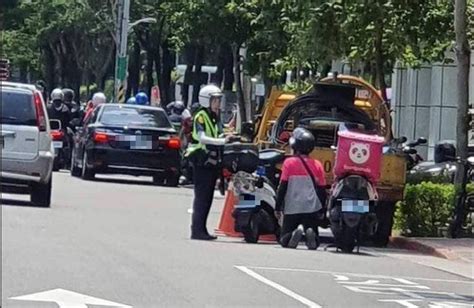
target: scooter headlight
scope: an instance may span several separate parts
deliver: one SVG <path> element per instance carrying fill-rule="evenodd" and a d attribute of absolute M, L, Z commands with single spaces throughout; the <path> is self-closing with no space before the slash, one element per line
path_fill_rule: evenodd
<path fill-rule="evenodd" d="M 255 179 L 252 175 L 245 172 L 239 172 L 234 175 L 233 181 L 233 185 L 235 194 L 239 195 L 244 194 L 251 194 L 255 192 Z"/>

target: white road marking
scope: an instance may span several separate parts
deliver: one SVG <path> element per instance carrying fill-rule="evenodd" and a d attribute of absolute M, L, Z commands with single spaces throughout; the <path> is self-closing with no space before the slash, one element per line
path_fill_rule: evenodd
<path fill-rule="evenodd" d="M 323 308 L 319 305 L 300 295 L 288 289 L 283 286 L 268 279 L 259 274 L 244 266 L 236 266 L 234 267 L 250 276 L 271 287 L 292 298 L 311 308 Z"/>
<path fill-rule="evenodd" d="M 401 283 L 409 285 L 417 285 L 417 283 L 410 281 L 406 279 L 400 278 L 392 278 L 395 280 Z"/>
<path fill-rule="evenodd" d="M 389 279 L 393 279 L 397 278 L 399 279 L 416 280 L 424 281 L 441 282 L 455 283 L 474 284 L 474 280 L 460 280 L 440 279 L 434 278 L 412 277 L 395 277 L 384 275 L 377 275 L 357 273 L 349 273 L 328 271 L 307 269 L 291 268 L 264 267 L 258 266 L 247 266 L 248 269 L 266 270 L 283 271 L 298 272 L 315 273 L 333 275 L 349 276 L 369 278 Z"/>
<path fill-rule="evenodd" d="M 390 302 L 399 304 L 403 306 L 403 307 L 410 308 L 419 308 L 419 306 L 412 303 L 415 302 L 423 302 L 420 300 L 414 300 L 410 299 L 408 300 L 379 300 L 379 302 L 385 302 L 389 303 Z"/>
<path fill-rule="evenodd" d="M 23 301 L 46 302 L 53 302 L 57 304 L 60 308 L 87 308 L 87 305 L 104 306 L 122 308 L 133 308 L 130 306 L 101 299 L 66 290 L 62 289 L 54 289 L 52 290 L 27 295 L 10 298 L 10 299 L 15 300 Z"/>

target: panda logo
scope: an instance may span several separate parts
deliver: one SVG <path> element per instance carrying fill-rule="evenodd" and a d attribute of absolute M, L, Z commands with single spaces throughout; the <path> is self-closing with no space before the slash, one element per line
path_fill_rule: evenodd
<path fill-rule="evenodd" d="M 352 162 L 359 165 L 364 164 L 369 160 L 370 156 L 370 144 L 352 142 L 350 147 L 349 156 Z"/>

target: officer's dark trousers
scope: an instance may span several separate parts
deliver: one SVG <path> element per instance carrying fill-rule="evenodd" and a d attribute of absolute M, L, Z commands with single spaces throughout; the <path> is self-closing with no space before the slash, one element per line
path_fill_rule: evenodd
<path fill-rule="evenodd" d="M 193 235 L 199 235 L 208 234 L 207 228 L 206 226 L 207 220 L 213 200 L 216 183 L 218 176 L 218 168 L 208 168 L 201 166 L 194 166 L 194 197 L 192 221 L 191 231 Z"/>

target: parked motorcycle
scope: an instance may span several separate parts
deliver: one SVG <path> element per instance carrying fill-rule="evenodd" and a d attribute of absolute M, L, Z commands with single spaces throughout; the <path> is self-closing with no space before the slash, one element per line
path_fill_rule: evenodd
<path fill-rule="evenodd" d="M 273 163 L 280 162 L 284 159 L 284 153 L 274 149 L 273 153 L 267 150 L 263 155 L 259 155 L 258 150 L 255 145 L 249 144 L 235 143 L 226 146 L 224 150 L 223 163 L 226 173 L 230 174 L 233 187 L 234 193 L 238 201 L 232 214 L 235 220 L 234 228 L 236 232 L 241 232 L 244 236 L 245 241 L 249 243 L 257 243 L 261 235 L 275 234 L 278 239 L 280 234 L 280 226 L 275 216 L 276 198 L 276 190 L 269 179 L 266 177 L 265 166 Z"/>
<path fill-rule="evenodd" d="M 330 227 L 334 237 L 336 247 L 344 252 L 351 253 L 355 247 L 359 247 L 361 238 L 372 237 L 377 230 L 377 222 L 376 209 L 378 197 L 375 184 L 379 180 L 384 139 L 375 135 L 368 135 L 346 131 L 340 131 L 334 171 L 336 178 L 330 193 L 329 204 L 329 213 Z"/>
<path fill-rule="evenodd" d="M 469 157 L 468 159 L 464 160 L 458 158 L 456 159 L 458 163 L 464 164 L 464 168 L 463 181 L 461 186 L 459 195 L 457 196 L 454 213 L 454 218 L 450 225 L 449 231 L 449 235 L 454 238 L 461 236 L 463 226 L 469 213 L 474 213 L 474 192 L 468 193 L 467 190 L 467 184 L 474 182 L 474 157 Z"/>

